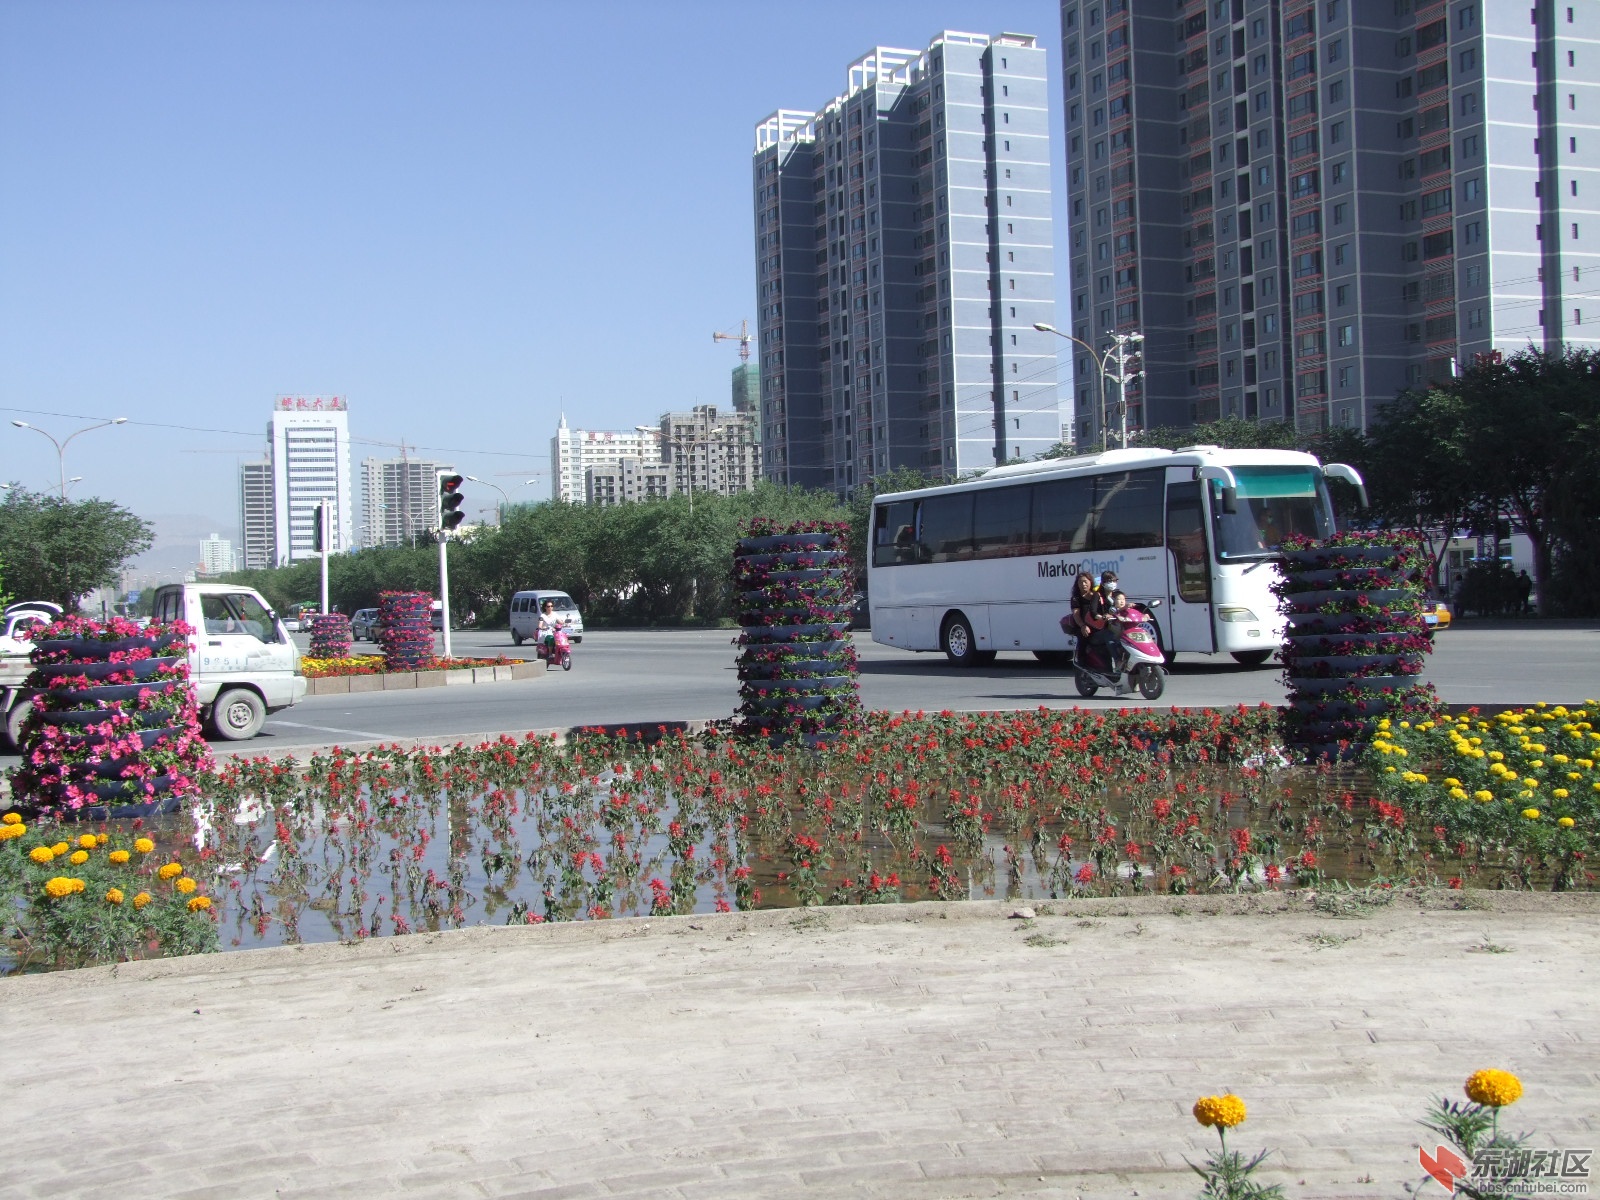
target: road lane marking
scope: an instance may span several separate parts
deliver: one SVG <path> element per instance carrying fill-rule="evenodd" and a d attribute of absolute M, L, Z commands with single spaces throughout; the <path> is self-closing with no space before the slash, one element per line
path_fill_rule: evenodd
<path fill-rule="evenodd" d="M 295 722 L 284 720 L 273 719 L 268 721 L 268 725 L 278 725 L 293 728 L 328 733 L 355 736 L 373 740 L 385 741 L 394 740 L 402 735 L 372 733 L 368 731 Z"/>

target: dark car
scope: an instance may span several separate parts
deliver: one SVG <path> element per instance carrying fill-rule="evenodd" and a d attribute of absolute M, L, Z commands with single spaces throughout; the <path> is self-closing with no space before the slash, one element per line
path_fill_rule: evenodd
<path fill-rule="evenodd" d="M 350 627 L 352 640 L 372 642 L 376 640 L 379 610 L 375 608 L 363 608 L 357 610 L 351 619 Z"/>

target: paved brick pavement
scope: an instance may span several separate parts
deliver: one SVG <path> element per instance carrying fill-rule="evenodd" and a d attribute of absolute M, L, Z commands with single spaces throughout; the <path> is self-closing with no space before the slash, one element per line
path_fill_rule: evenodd
<path fill-rule="evenodd" d="M 1594 1020 L 1600 897 L 1404 895 L 1376 908 L 1303 896 L 1045 904 L 1030 924 L 996 903 L 733 915 L 422 935 L 344 946 L 291 947 L 0 981 L 0 1093 L 7 1151 L 0 1192 L 17 1197 L 772 1197 L 1193 1196 L 1198 1182 L 1185 1167 L 1211 1147 L 1187 1111 L 1195 1096 L 1233 1089 L 1251 1106 L 1235 1145 L 1275 1148 L 1271 1175 L 1293 1196 L 1391 1198 L 1422 1178 L 1416 1154 L 1424 1105 L 1484 1065 L 1515 1070 L 1527 1094 L 1506 1116 L 1547 1143 L 1593 1147 L 1600 1138 L 1600 1027 Z"/>

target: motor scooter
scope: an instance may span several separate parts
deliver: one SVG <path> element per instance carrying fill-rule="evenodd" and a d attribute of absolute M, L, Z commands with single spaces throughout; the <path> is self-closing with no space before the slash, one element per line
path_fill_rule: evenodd
<path fill-rule="evenodd" d="M 1149 614 L 1139 605 L 1131 604 L 1109 623 L 1116 632 L 1116 643 L 1108 647 L 1090 645 L 1085 638 L 1077 638 L 1073 661 L 1076 685 L 1081 697 L 1092 697 L 1103 687 L 1120 696 L 1127 695 L 1136 689 L 1147 700 L 1156 700 L 1163 694 L 1167 675 L 1164 658 Z M 1160 598 L 1146 602 L 1151 609 L 1161 604 Z"/>
<path fill-rule="evenodd" d="M 543 638 L 539 639 L 536 646 L 536 656 L 538 660 L 545 662 L 548 670 L 551 665 L 559 663 L 563 670 L 570 671 L 572 664 L 571 643 L 563 624 L 558 623 L 554 627 L 551 644 L 547 644 Z"/>

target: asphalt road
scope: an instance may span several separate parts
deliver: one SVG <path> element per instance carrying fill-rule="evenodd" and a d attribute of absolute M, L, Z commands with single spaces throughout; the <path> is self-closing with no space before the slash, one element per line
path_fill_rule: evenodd
<path fill-rule="evenodd" d="M 592 631 L 576 648 L 571 672 L 552 671 L 540 680 L 444 689 L 315 697 L 272 717 L 253 747 L 261 750 L 338 741 L 458 735 L 602 723 L 662 721 L 730 716 L 738 704 L 733 630 Z M 1448 701 L 1462 703 L 1573 701 L 1600 694 L 1600 623 L 1563 627 L 1459 628 L 1440 633 L 1425 675 Z M 1003 654 L 989 668 L 951 668 L 939 654 L 913 654 L 880 645 L 857 633 L 863 702 L 870 708 L 891 710 L 1133 706 L 1147 703 L 1138 697 L 1079 699 L 1069 674 L 1024 655 Z M 1285 691 L 1275 664 L 1248 670 L 1227 659 L 1181 656 L 1173 665 L 1162 705 L 1193 706 L 1282 703 Z M 453 633 L 454 653 L 523 655 L 503 632 Z"/>
<path fill-rule="evenodd" d="M 318 696 L 272 716 L 249 750 L 263 755 L 308 745 L 415 737 L 447 737 L 595 724 L 730 717 L 738 703 L 733 630 L 592 631 L 574 651 L 574 669 L 527 681 L 406 691 Z M 1584 700 L 1600 693 L 1600 622 L 1493 627 L 1466 625 L 1439 634 L 1425 674 L 1445 700 L 1458 703 L 1522 703 Z M 913 654 L 876 644 L 865 632 L 857 634 L 863 702 L 870 708 L 891 710 L 1138 706 L 1147 703 L 1138 697 L 1079 699 L 1069 674 L 1024 655 L 1004 654 L 989 667 L 958 670 L 937 654 Z M 1227 658 L 1180 657 L 1172 666 L 1166 692 L 1158 704 L 1188 707 L 1282 702 L 1285 691 L 1275 664 L 1247 670 Z M 528 657 L 530 647 L 514 648 L 507 632 L 453 633 L 456 655 Z M 0 769 L 16 764 L 15 757 L 0 757 Z"/>

